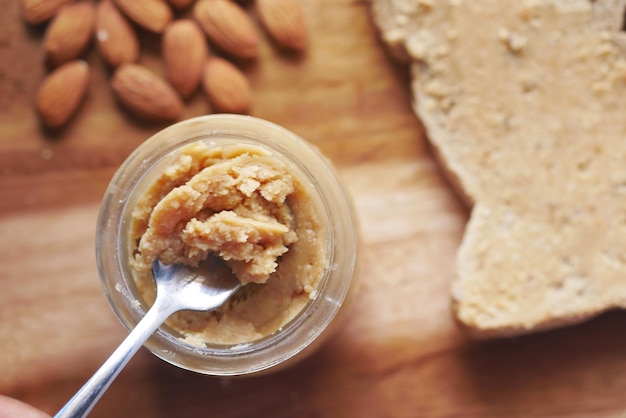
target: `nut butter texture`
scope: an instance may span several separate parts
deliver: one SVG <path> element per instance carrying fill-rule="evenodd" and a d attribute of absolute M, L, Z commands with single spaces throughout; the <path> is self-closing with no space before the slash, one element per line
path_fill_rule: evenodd
<path fill-rule="evenodd" d="M 146 301 L 153 302 L 155 290 L 151 274 L 151 264 L 157 258 L 166 263 L 183 263 L 195 266 L 210 257 L 221 259 L 245 286 L 223 307 L 213 312 L 181 312 L 172 316 L 168 322 L 186 341 L 214 344 L 240 344 L 260 339 L 278 330 L 298 314 L 315 293 L 315 289 L 326 268 L 327 258 L 318 209 L 313 203 L 305 186 L 279 158 L 262 148 L 249 145 L 213 146 L 203 142 L 194 142 L 176 151 L 176 157 L 147 188 L 132 211 L 131 244 L 131 265 L 139 291 Z"/>

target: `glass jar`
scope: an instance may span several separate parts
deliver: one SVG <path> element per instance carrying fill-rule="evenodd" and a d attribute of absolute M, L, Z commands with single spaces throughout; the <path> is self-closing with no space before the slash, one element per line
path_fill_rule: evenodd
<path fill-rule="evenodd" d="M 306 188 L 313 202 L 318 206 L 326 257 L 325 265 L 317 286 L 302 309 L 294 317 L 274 331 L 258 339 L 244 343 L 230 344 L 201 344 L 182 337 L 180 333 L 166 324 L 160 327 L 144 345 L 153 353 L 171 364 L 200 373 L 218 376 L 246 375 L 276 369 L 304 356 L 318 346 L 335 326 L 352 287 L 357 267 L 358 233 L 350 200 L 329 161 L 315 148 L 288 130 L 269 122 L 253 117 L 237 115 L 209 115 L 183 121 L 162 130 L 140 145 L 125 161 L 116 172 L 105 193 L 98 218 L 96 238 L 96 251 L 99 274 L 107 298 L 115 313 L 127 329 L 132 329 L 150 308 L 139 293 L 131 267 L 132 242 L 129 238 L 132 212 L 141 195 L 172 160 L 179 148 L 197 141 L 216 147 L 238 144 L 260 147 L 285 164 Z"/>

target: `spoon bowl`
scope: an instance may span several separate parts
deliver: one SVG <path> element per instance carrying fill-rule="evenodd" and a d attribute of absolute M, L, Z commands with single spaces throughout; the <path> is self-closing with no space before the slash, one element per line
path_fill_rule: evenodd
<path fill-rule="evenodd" d="M 224 265 L 220 266 L 216 259 L 210 258 L 196 267 L 180 264 L 164 264 L 158 258 L 154 261 L 152 270 L 157 289 L 157 297 L 167 298 L 172 309 L 177 308 L 173 313 L 180 310 L 211 311 L 221 306 L 241 287 L 240 283 Z"/>

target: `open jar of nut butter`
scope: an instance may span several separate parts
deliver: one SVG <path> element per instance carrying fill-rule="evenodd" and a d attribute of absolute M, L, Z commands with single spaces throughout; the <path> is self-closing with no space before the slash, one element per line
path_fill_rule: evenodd
<path fill-rule="evenodd" d="M 97 223 L 96 250 L 99 273 L 108 301 L 125 327 L 132 329 L 145 314 L 154 300 L 156 291 L 150 267 L 156 258 L 167 264 L 177 262 L 195 266 L 208 257 L 217 258 L 226 268 L 221 269 L 236 276 L 244 285 L 225 305 L 212 312 L 182 311 L 171 316 L 144 345 L 157 356 L 170 363 L 185 369 L 216 376 L 246 375 L 276 369 L 302 357 L 320 344 L 335 327 L 354 286 L 358 256 L 358 232 L 350 200 L 330 163 L 318 150 L 290 131 L 264 120 L 241 115 L 209 115 L 180 122 L 160 131 L 137 148 L 118 169 L 106 191 Z"/>

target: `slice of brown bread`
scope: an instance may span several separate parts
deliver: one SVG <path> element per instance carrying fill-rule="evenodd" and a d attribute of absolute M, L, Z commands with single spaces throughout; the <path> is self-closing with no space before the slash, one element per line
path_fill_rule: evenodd
<path fill-rule="evenodd" d="M 626 0 L 370 0 L 375 21 L 394 54 L 410 61 L 413 77 L 414 108 L 444 163 L 474 205 L 457 258 L 457 272 L 451 291 L 455 316 L 474 335 L 480 337 L 515 335 L 580 322 L 609 309 L 626 307 L 626 51 L 622 27 Z"/>

